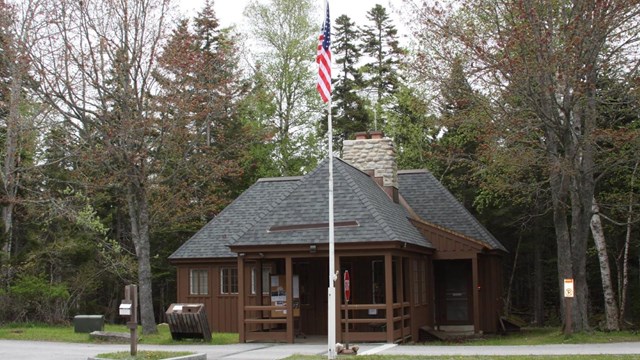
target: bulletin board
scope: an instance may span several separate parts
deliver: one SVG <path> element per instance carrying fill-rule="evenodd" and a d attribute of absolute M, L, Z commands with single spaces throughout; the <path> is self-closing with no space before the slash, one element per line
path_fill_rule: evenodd
<path fill-rule="evenodd" d="M 286 300 L 288 288 L 286 289 L 286 275 L 271 275 L 270 286 L 271 306 L 287 306 Z M 300 316 L 299 301 L 300 294 L 299 293 L 299 275 L 293 275 L 293 287 L 292 291 L 293 297 L 294 317 Z M 287 313 L 287 310 L 271 310 L 271 318 L 286 317 Z"/>

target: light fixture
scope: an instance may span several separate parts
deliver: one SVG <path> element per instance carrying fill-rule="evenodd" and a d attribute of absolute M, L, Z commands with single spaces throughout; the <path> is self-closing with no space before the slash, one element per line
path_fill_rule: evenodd
<path fill-rule="evenodd" d="M 310 253 L 316 253 L 317 249 L 317 246 L 315 244 L 311 244 L 309 249 Z"/>

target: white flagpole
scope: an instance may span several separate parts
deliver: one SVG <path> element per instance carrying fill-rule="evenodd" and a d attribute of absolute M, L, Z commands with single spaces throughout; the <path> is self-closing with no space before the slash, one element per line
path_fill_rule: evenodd
<path fill-rule="evenodd" d="M 334 244 L 334 220 L 333 171 L 332 126 L 331 101 L 329 97 L 328 106 L 328 144 L 329 166 L 329 254 L 329 276 L 328 299 L 328 359 L 336 359 L 336 307 L 335 282 L 337 278 L 337 273 L 335 269 Z"/>

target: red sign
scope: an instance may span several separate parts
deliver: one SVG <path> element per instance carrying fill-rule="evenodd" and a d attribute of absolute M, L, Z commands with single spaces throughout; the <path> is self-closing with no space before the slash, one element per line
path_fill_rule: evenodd
<path fill-rule="evenodd" d="M 346 302 L 349 302 L 350 300 L 350 277 L 349 272 L 347 269 L 344 274 L 344 294 Z"/>

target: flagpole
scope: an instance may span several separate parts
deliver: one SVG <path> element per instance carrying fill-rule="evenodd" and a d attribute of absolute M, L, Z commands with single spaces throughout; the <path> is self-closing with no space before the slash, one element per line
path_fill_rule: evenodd
<path fill-rule="evenodd" d="M 333 166 L 332 126 L 331 98 L 329 98 L 328 105 L 328 144 L 329 166 L 329 255 L 329 276 L 328 299 L 328 359 L 335 359 L 336 343 L 336 306 L 335 283 L 337 277 L 337 273 L 335 269 L 334 242 L 334 223 Z"/>

